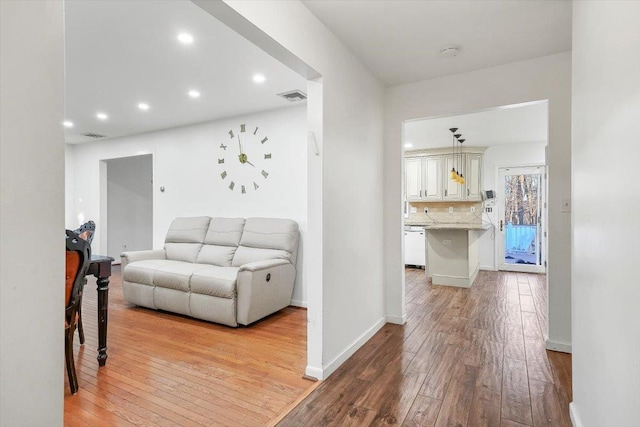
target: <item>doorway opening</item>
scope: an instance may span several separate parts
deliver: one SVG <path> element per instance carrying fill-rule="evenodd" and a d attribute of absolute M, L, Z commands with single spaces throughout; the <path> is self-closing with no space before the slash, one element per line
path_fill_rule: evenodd
<path fill-rule="evenodd" d="M 147 250 L 153 248 L 153 158 L 151 154 L 137 156 L 118 158 L 106 160 L 107 170 L 107 209 L 107 255 L 113 257 L 119 263 L 121 252 L 128 251 Z"/>

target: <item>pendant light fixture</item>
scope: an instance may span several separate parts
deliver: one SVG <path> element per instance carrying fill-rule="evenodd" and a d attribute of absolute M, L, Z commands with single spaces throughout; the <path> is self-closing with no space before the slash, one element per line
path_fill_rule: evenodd
<path fill-rule="evenodd" d="M 462 172 L 462 145 L 465 141 L 465 139 L 461 139 L 462 134 L 456 134 L 457 128 L 451 128 L 449 129 L 452 133 L 452 168 L 450 174 L 450 179 L 460 184 L 464 184 L 465 182 L 464 176 Z M 458 166 L 458 155 L 460 159 L 460 163 Z M 456 150 L 456 141 L 458 142 L 457 146 L 458 150 Z"/>
<path fill-rule="evenodd" d="M 465 139 L 462 139 L 458 138 L 458 141 L 460 145 L 460 164 L 461 162 L 460 169 L 459 180 L 457 181 L 461 184 L 463 184 L 465 183 L 465 179 L 462 172 L 462 149 L 461 151 L 462 145 L 465 141 Z"/>
<path fill-rule="evenodd" d="M 455 142 L 456 138 L 455 137 L 455 132 L 459 129 L 457 128 L 452 128 L 448 129 L 452 132 L 452 138 L 453 136 L 452 143 L 452 169 L 450 173 L 450 179 L 455 181 L 457 176 L 457 173 L 455 169 Z"/>

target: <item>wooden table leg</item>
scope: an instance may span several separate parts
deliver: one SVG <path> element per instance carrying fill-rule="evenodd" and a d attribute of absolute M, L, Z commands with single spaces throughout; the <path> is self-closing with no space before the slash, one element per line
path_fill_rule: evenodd
<path fill-rule="evenodd" d="M 97 359 L 100 366 L 104 366 L 107 358 L 107 338 L 108 310 L 107 312 L 108 303 L 109 277 L 101 277 L 97 279 L 98 309 L 98 355 Z"/>

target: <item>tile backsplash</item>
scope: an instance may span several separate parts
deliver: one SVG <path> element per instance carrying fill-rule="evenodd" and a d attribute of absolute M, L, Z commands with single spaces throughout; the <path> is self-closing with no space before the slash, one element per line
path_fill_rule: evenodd
<path fill-rule="evenodd" d="M 447 223 L 482 224 L 482 202 L 409 202 L 409 217 L 405 219 L 405 224 L 426 224 Z M 451 206 L 453 209 L 453 213 L 448 212 Z M 475 212 L 471 212 L 471 207 L 475 207 Z M 428 213 L 424 213 L 424 208 L 428 208 Z M 417 212 L 412 213 L 413 209 Z"/>

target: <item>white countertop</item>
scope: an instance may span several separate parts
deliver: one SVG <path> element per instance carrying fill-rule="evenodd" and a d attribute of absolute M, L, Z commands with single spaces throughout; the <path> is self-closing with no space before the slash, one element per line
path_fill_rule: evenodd
<path fill-rule="evenodd" d="M 432 224 L 406 224 L 406 226 L 417 227 L 422 227 L 427 230 L 486 230 L 492 228 L 493 226 L 489 224 L 481 224 L 459 223 L 436 223 Z"/>

